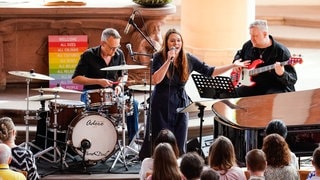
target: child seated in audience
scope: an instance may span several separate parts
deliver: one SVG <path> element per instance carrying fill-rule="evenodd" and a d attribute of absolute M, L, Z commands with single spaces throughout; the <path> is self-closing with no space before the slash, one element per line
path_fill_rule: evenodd
<path fill-rule="evenodd" d="M 161 130 L 156 138 L 154 143 L 154 147 L 156 147 L 158 144 L 166 142 L 170 144 L 171 145 L 176 156 L 176 158 L 179 166 L 179 151 L 176 139 L 174 135 L 171 131 L 167 129 L 162 129 L 164 130 Z M 142 161 L 141 166 L 140 173 L 139 171 L 140 180 L 145 180 L 147 176 L 148 175 L 152 174 L 153 168 L 153 161 L 154 161 L 153 157 L 149 158 L 146 158 Z"/>
<path fill-rule="evenodd" d="M 262 150 L 258 149 L 251 149 L 246 155 L 245 160 L 246 158 L 246 163 L 247 169 L 250 175 L 250 176 L 249 180 L 263 180 L 265 179 L 264 174 L 264 172 L 267 166 L 267 163 L 265 154 Z"/>
<path fill-rule="evenodd" d="M 176 158 L 176 156 L 171 145 L 168 143 L 161 143 L 156 146 L 153 156 L 154 159 L 153 164 L 153 170 L 152 174 L 147 177 L 147 180 L 184 180 L 184 176 L 183 175 L 180 171 Z"/>
<path fill-rule="evenodd" d="M 320 180 L 320 147 L 319 147 L 315 149 L 313 153 L 312 165 L 314 166 L 315 170 L 315 171 L 310 172 L 308 176 L 307 180 Z"/>
<path fill-rule="evenodd" d="M 210 168 L 205 168 L 202 172 L 200 176 L 200 180 L 220 180 L 220 176 L 218 172 Z"/>
<path fill-rule="evenodd" d="M 246 177 L 243 170 L 239 167 L 238 166 L 236 162 L 236 157 L 233 144 L 232 143 L 227 137 L 223 136 L 218 136 L 220 137 L 216 138 L 210 147 L 209 152 L 209 156 L 208 160 L 209 162 L 209 166 L 220 174 L 220 180 L 246 180 Z"/>
<path fill-rule="evenodd" d="M 181 159 L 180 169 L 186 180 L 199 180 L 200 178 L 201 173 L 203 170 L 204 164 L 204 160 L 200 155 L 195 152 L 189 152 L 185 154 L 184 154 Z"/>
<path fill-rule="evenodd" d="M 265 130 L 265 132 L 266 136 L 273 133 L 280 134 L 278 135 L 282 136 L 285 140 L 287 136 L 287 128 L 283 121 L 278 119 L 274 119 L 269 122 Z M 294 153 L 290 150 L 291 160 L 291 164 L 298 170 L 299 168 L 298 159 Z"/>
<path fill-rule="evenodd" d="M 296 180 L 300 179 L 300 177 L 297 169 L 290 164 L 291 157 L 290 155 L 290 151 L 288 145 L 283 137 L 278 134 L 274 133 L 269 135 L 264 138 L 263 143 L 262 149 L 264 152 L 266 156 L 267 162 L 267 167 L 264 174 L 266 179 L 270 179 L 285 180 Z"/>

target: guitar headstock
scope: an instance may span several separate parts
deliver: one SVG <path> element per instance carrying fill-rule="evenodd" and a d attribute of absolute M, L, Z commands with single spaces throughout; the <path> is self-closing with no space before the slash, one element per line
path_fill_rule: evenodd
<path fill-rule="evenodd" d="M 300 54 L 299 55 L 295 55 L 295 53 L 293 56 L 289 58 L 288 63 L 289 64 L 293 66 L 298 63 L 301 64 L 302 64 L 303 60 Z"/>

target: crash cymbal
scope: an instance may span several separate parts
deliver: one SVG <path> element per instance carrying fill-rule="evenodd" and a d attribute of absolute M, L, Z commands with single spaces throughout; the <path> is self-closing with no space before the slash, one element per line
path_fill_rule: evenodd
<path fill-rule="evenodd" d="M 42 101 L 49 100 L 57 98 L 61 98 L 60 97 L 58 94 L 57 96 L 53 95 L 49 94 L 51 95 L 37 95 L 29 97 L 29 100 L 32 101 Z M 24 99 L 27 100 L 27 98 Z"/>
<path fill-rule="evenodd" d="M 54 80 L 54 78 L 44 75 L 36 73 L 33 71 L 28 72 L 26 71 L 9 71 L 8 73 L 13 75 L 23 77 L 32 79 L 47 80 Z"/>
<path fill-rule="evenodd" d="M 133 90 L 140 91 L 149 91 L 150 89 L 150 85 L 131 85 L 133 86 L 128 86 L 128 88 Z M 151 86 L 151 91 L 153 91 L 154 85 Z"/>
<path fill-rule="evenodd" d="M 55 87 L 51 88 L 37 88 L 32 90 L 36 90 L 46 92 L 53 92 L 60 93 L 58 92 L 69 93 L 76 93 L 80 94 L 82 93 L 81 91 L 66 89 L 62 87 Z"/>
<path fill-rule="evenodd" d="M 124 64 L 126 65 L 112 66 L 99 69 L 105 71 L 112 70 L 125 70 L 140 69 L 147 68 L 147 66 L 139 65 L 128 65 Z"/>

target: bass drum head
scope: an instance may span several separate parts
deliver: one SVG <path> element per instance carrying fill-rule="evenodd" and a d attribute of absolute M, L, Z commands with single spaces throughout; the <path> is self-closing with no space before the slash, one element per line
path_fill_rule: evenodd
<path fill-rule="evenodd" d="M 85 113 L 84 115 L 78 116 L 74 119 L 72 121 L 69 128 L 70 128 L 68 137 L 71 142 L 71 144 L 75 151 L 83 158 L 83 153 L 81 150 L 81 143 L 84 139 L 90 142 L 90 147 L 86 151 L 84 160 L 89 161 L 105 160 L 113 154 L 118 138 L 118 134 L 113 123 L 108 119 L 102 116 L 97 113 Z"/>

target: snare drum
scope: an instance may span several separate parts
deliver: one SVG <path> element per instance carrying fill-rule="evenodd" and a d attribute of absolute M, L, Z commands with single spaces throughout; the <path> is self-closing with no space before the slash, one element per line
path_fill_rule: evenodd
<path fill-rule="evenodd" d="M 103 89 L 99 89 L 89 90 L 87 92 L 87 101 L 89 105 L 91 108 L 95 108 L 100 107 L 105 105 L 108 106 L 113 104 L 114 90 L 111 88 L 107 88 Z"/>
<path fill-rule="evenodd" d="M 104 160 L 111 156 L 115 149 L 118 137 L 118 134 L 114 125 L 110 120 L 102 116 L 95 112 L 89 112 L 76 117 L 71 123 L 69 127 L 68 135 L 68 139 L 71 144 L 71 146 L 74 150 L 76 152 L 81 156 L 83 156 L 83 152 L 82 150 L 81 144 L 85 142 L 87 147 L 85 157 L 85 161 L 91 161 Z"/>
<path fill-rule="evenodd" d="M 75 117 L 85 111 L 85 105 L 84 103 L 80 101 L 76 101 L 60 99 L 56 99 L 54 100 L 50 100 L 49 106 L 50 112 L 50 118 L 49 129 L 51 128 L 55 128 L 54 116 L 55 112 L 55 108 L 56 108 L 57 118 L 57 122 L 56 127 L 58 132 L 66 132 L 70 123 Z"/>

